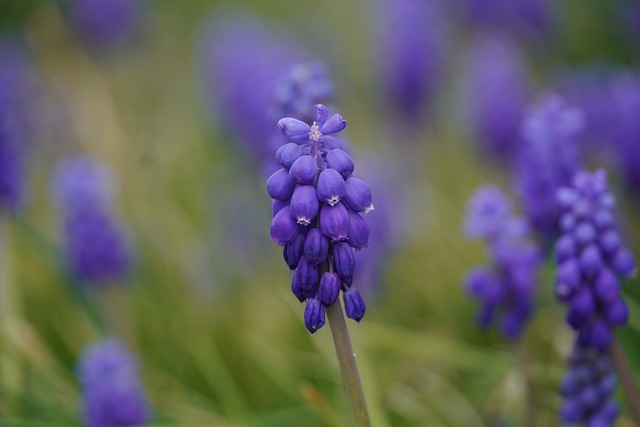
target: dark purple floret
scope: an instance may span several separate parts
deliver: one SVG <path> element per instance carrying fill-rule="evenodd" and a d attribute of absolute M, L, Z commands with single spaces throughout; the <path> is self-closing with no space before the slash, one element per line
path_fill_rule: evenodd
<path fill-rule="evenodd" d="M 88 427 L 102 427 L 139 426 L 147 424 L 150 419 L 150 409 L 146 400 L 138 372 L 138 365 L 132 355 L 128 353 L 116 339 L 110 339 L 93 345 L 85 349 L 77 368 L 77 375 L 82 391 L 84 425 Z"/>
<path fill-rule="evenodd" d="M 96 286 L 111 282 L 123 281 L 132 264 L 132 254 L 122 225 L 117 219 L 113 211 L 112 192 L 110 185 L 108 170 L 94 165 L 88 158 L 82 157 L 76 159 L 64 161 L 59 164 L 54 177 L 53 192 L 63 218 L 63 228 L 65 240 L 66 260 L 73 276 L 81 283 Z"/>
<path fill-rule="evenodd" d="M 559 390 L 564 399 L 560 412 L 560 417 L 563 422 L 573 424 L 583 423 L 587 426 L 596 426 L 611 427 L 618 416 L 619 409 L 614 399 L 614 394 L 616 386 L 616 380 L 611 360 L 607 353 L 576 343 L 568 360 L 568 368 Z"/>
<path fill-rule="evenodd" d="M 318 265 L 325 262 L 328 256 L 330 243 L 328 238 L 317 228 L 312 228 L 308 233 L 304 241 L 304 256 L 314 265 Z"/>
<path fill-rule="evenodd" d="M 580 341 L 583 346 L 590 346 L 603 351 L 609 348 L 613 328 L 627 322 L 627 309 L 620 293 L 620 280 L 635 274 L 636 266 L 632 254 L 622 245 L 613 219 L 596 224 L 598 218 L 613 216 L 614 199 L 607 187 L 605 170 L 599 170 L 593 173 L 580 172 L 575 175 L 572 186 L 561 189 L 556 193 L 565 215 L 571 215 L 582 225 L 571 228 L 565 228 L 564 233 L 556 244 L 556 253 L 562 253 L 563 257 L 557 257 L 558 267 L 556 274 L 556 294 L 561 301 L 569 306 L 566 321 L 580 335 Z M 566 249 L 567 241 L 573 241 L 571 250 Z"/>
<path fill-rule="evenodd" d="M 24 190 L 23 181 L 29 130 L 32 115 L 32 107 L 30 103 L 32 88 L 32 82 L 30 78 L 30 68 L 26 55 L 20 43 L 13 39 L 1 39 L 0 44 L 0 213 L 7 211 L 16 211 L 22 202 Z"/>
<path fill-rule="evenodd" d="M 306 305 L 304 314 L 305 324 L 308 330 L 312 333 L 314 333 L 324 325 L 325 321 L 325 306 L 317 299 L 313 298 L 309 298 Z"/>
<path fill-rule="evenodd" d="M 555 196 L 556 189 L 570 184 L 573 177 L 581 166 L 577 143 L 584 124 L 582 111 L 568 105 L 557 95 L 545 92 L 528 111 L 522 127 L 523 148 L 519 153 L 517 161 L 517 186 L 524 209 L 529 221 L 537 233 L 547 242 L 555 240 L 560 233 L 558 222 L 563 212 L 562 206 Z M 565 226 L 574 226 L 572 218 L 564 218 Z"/>
<path fill-rule="evenodd" d="M 343 298 L 345 307 L 346 316 L 358 322 L 361 320 L 365 313 L 366 309 L 365 303 L 357 289 L 352 287 L 345 292 L 343 292 Z"/>
<path fill-rule="evenodd" d="M 291 284 L 292 293 L 302 302 L 307 301 L 305 312 L 305 325 L 313 334 L 325 323 L 325 310 L 337 300 L 341 289 L 344 293 L 347 316 L 359 321 L 365 313 L 365 305 L 358 291 L 352 287 L 355 265 L 355 250 L 367 247 L 370 232 L 369 227 L 360 212 L 364 214 L 373 209 L 371 192 L 367 184 L 352 175 L 354 168 L 352 159 L 340 147 L 340 142 L 333 135 L 346 128 L 346 121 L 338 114 L 331 115 L 324 105 L 315 105 L 315 120 L 311 124 L 289 117 L 281 119 L 278 123 L 279 130 L 291 141 L 279 149 L 276 156 L 283 169 L 270 178 L 267 184 L 267 192 L 279 202 L 271 207 L 274 214 L 271 227 L 272 240 L 284 246 L 283 254 L 289 268 L 295 269 Z M 288 181 L 279 177 L 284 174 L 296 185 L 291 195 L 282 190 Z M 351 193 L 351 203 L 346 205 Z"/>
<path fill-rule="evenodd" d="M 466 287 L 469 294 L 478 300 L 481 305 L 477 319 L 479 326 L 486 327 L 496 324 L 504 337 L 512 340 L 519 336 L 533 310 L 533 299 L 537 281 L 537 270 L 541 262 L 541 258 L 537 248 L 527 241 L 527 227 L 522 219 L 513 215 L 509 201 L 503 193 L 493 186 L 484 186 L 477 190 L 468 204 L 467 214 L 464 225 L 465 231 L 469 237 L 483 240 L 489 245 L 492 261 L 490 265 L 473 268 L 466 277 Z"/>

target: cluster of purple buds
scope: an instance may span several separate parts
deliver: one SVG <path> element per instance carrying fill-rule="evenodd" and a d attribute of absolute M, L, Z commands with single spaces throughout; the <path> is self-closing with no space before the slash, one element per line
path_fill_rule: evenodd
<path fill-rule="evenodd" d="M 82 389 L 84 425 L 88 427 L 104 427 L 139 426 L 148 423 L 150 416 L 150 410 L 145 398 L 142 386 L 138 376 L 138 366 L 132 355 L 114 338 L 91 345 L 84 351 L 77 369 L 77 375 Z"/>
<path fill-rule="evenodd" d="M 569 358 L 569 367 L 560 387 L 560 394 L 565 398 L 559 415 L 564 423 L 583 423 L 588 427 L 609 427 L 613 424 L 619 413 L 619 408 L 614 398 L 614 394 L 617 384 L 612 361 L 607 353 L 577 344 L 574 348 L 572 354 Z"/>
<path fill-rule="evenodd" d="M 633 255 L 622 243 L 613 215 L 614 197 L 609 191 L 604 170 L 599 170 L 593 173 L 581 171 L 575 176 L 572 187 L 566 187 L 559 190 L 557 196 L 565 211 L 560 220 L 560 227 L 563 233 L 555 247 L 555 254 L 557 265 L 555 293 L 558 299 L 570 307 L 566 317 L 567 323 L 578 332 L 579 345 L 594 347 L 601 350 L 609 348 L 612 337 L 612 328 L 627 323 L 628 311 L 626 305 L 620 294 L 620 279 L 635 275 L 636 267 Z"/>
<path fill-rule="evenodd" d="M 132 255 L 122 226 L 116 219 L 111 206 L 112 191 L 110 186 L 108 171 L 93 164 L 87 157 L 60 162 L 54 177 L 53 189 L 54 196 L 62 212 L 65 237 L 65 253 L 68 265 L 75 279 L 84 284 L 95 286 L 103 285 L 105 282 L 122 280 L 131 267 Z"/>
<path fill-rule="evenodd" d="M 272 211 L 271 238 L 278 244 L 284 247 L 283 256 L 290 269 L 294 271 L 292 282 L 292 291 L 301 302 L 306 300 L 305 325 L 312 334 L 325 324 L 325 309 L 334 303 L 342 289 L 346 315 L 359 322 L 365 313 L 365 304 L 358 290 L 352 286 L 355 264 L 354 251 L 367 247 L 370 230 L 363 216 L 374 208 L 370 188 L 365 182 L 353 176 L 354 162 L 342 148 L 339 141 L 331 135 L 342 131 L 347 124 L 338 113 L 331 116 L 324 105 L 316 104 L 316 118 L 312 125 L 293 118 L 283 118 L 277 123 L 281 131 L 291 142 L 277 149 L 276 160 L 283 167 L 271 175 L 267 181 L 267 192 L 273 198 Z"/>
<path fill-rule="evenodd" d="M 510 204 L 506 196 L 494 186 L 484 186 L 478 189 L 470 201 L 464 226 L 467 237 L 484 240 L 489 245 L 492 258 L 492 265 L 474 267 L 466 277 L 466 290 L 482 304 L 477 320 L 480 327 L 488 327 L 495 322 L 503 335 L 509 339 L 518 338 L 533 310 L 533 301 L 537 280 L 537 269 L 541 260 L 537 248 L 526 239 L 528 230 L 525 222 L 519 217 L 512 214 Z"/>

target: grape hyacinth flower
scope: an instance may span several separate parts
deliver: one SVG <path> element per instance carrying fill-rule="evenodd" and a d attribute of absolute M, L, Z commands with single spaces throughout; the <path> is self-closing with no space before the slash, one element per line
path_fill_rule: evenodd
<path fill-rule="evenodd" d="M 112 208 L 113 191 L 109 185 L 109 175 L 107 169 L 96 166 L 86 156 L 75 159 L 63 161 L 58 165 L 54 178 L 53 189 L 54 195 L 63 216 L 63 227 L 65 234 L 65 250 L 66 260 L 73 276 L 82 284 L 94 286 L 101 286 L 110 281 L 121 281 L 132 265 L 132 255 L 122 225 L 117 221 Z"/>
<path fill-rule="evenodd" d="M 516 183 L 519 195 L 529 222 L 545 243 L 551 243 L 559 233 L 557 222 L 563 209 L 554 193 L 560 187 L 570 185 L 572 178 L 581 166 L 577 141 L 583 129 L 584 122 L 582 112 L 576 108 L 567 105 L 561 97 L 552 93 L 543 93 L 536 102 L 527 112 L 522 127 L 523 146 L 516 160 Z"/>
<path fill-rule="evenodd" d="M 310 332 L 315 333 L 325 323 L 325 309 L 333 304 L 342 290 L 346 313 L 349 318 L 360 321 L 365 312 L 365 304 L 358 290 L 352 286 L 355 263 L 354 252 L 367 246 L 370 229 L 362 216 L 373 209 L 371 191 L 367 184 L 353 175 L 354 163 L 350 156 L 341 149 L 340 143 L 333 135 L 343 130 L 347 124 L 339 114 L 329 115 L 328 109 L 319 103 L 315 108 L 317 117 L 311 125 L 293 118 L 283 118 L 278 123 L 280 130 L 291 142 L 282 146 L 276 153 L 276 160 L 283 167 L 271 175 L 267 182 L 267 192 L 273 199 L 273 218 L 271 226 L 271 239 L 283 247 L 283 256 L 290 269 L 294 271 L 292 282 L 292 291 L 301 302 L 306 301 L 305 324 Z"/>
<path fill-rule="evenodd" d="M 103 48 L 121 45 L 132 38 L 138 30 L 141 24 L 143 13 L 143 0 L 66 0 L 65 7 L 70 23 L 81 39 L 94 46 Z"/>
<path fill-rule="evenodd" d="M 633 255 L 623 244 L 614 220 L 614 198 L 608 189 L 605 171 L 601 169 L 593 173 L 583 171 L 576 174 L 571 187 L 561 188 L 557 193 L 558 200 L 564 208 L 564 212 L 560 219 L 560 226 L 563 234 L 555 244 L 555 255 L 557 264 L 555 292 L 558 299 L 568 306 L 566 321 L 578 334 L 578 344 L 602 350 L 608 349 L 612 341 L 612 329 L 626 323 L 628 315 L 627 307 L 620 293 L 620 280 L 635 275 L 636 267 Z"/>
<path fill-rule="evenodd" d="M 204 88 L 211 112 L 210 116 L 224 127 L 243 148 L 251 160 L 260 167 L 267 177 L 272 171 L 273 152 L 284 143 L 282 136 L 273 125 L 273 121 L 283 116 L 272 117 L 272 108 L 282 102 L 276 98 L 283 95 L 276 92 L 276 88 L 295 66 L 305 61 L 309 55 L 296 41 L 252 16 L 223 14 L 215 17 L 213 21 L 206 24 L 200 38 L 201 64 Z M 293 99 L 284 102 L 294 103 Z"/>
<path fill-rule="evenodd" d="M 446 37 L 444 33 L 444 14 L 439 2 L 415 0 L 378 0 L 378 13 L 377 26 L 380 50 L 375 57 L 382 59 L 378 65 L 382 72 L 382 77 L 388 103 L 396 110 L 398 119 L 403 119 L 419 126 L 431 104 L 442 75 L 443 62 L 446 49 Z"/>
<path fill-rule="evenodd" d="M 607 353 L 588 347 L 582 346 L 577 342 L 568 361 L 569 367 L 560 387 L 560 394 L 565 398 L 560 411 L 560 417 L 563 422 L 571 424 L 583 423 L 587 426 L 607 427 L 612 426 L 619 413 L 619 408 L 614 396 L 617 383 L 613 362 Z"/>
<path fill-rule="evenodd" d="M 484 240 L 489 246 L 492 259 L 491 265 L 474 267 L 468 274 L 465 281 L 467 290 L 471 296 L 479 300 L 481 307 L 477 320 L 479 325 L 485 328 L 493 324 L 497 324 L 503 336 L 509 339 L 515 339 L 520 335 L 533 309 L 533 299 L 537 281 L 537 269 L 541 260 L 537 248 L 527 240 L 527 226 L 523 219 L 513 215 L 508 198 L 496 187 L 488 185 L 479 188 L 469 202 L 464 225 L 465 232 L 469 238 Z"/>
<path fill-rule="evenodd" d="M 31 116 L 29 102 L 31 95 L 31 82 L 29 77 L 30 73 L 28 62 L 20 45 L 13 39 L 0 40 L 0 212 L 13 212 L 17 210 L 22 202 L 24 190 L 23 181 L 29 124 Z"/>
<path fill-rule="evenodd" d="M 93 344 L 84 350 L 77 368 L 77 374 L 82 391 L 84 425 L 88 427 L 104 427 L 139 426 L 147 424 L 150 418 L 150 411 L 138 373 L 138 364 L 130 353 L 114 338 Z"/>
<path fill-rule="evenodd" d="M 519 128 L 530 91 L 528 77 L 526 60 L 516 44 L 506 38 L 495 35 L 481 38 L 475 42 L 469 55 L 467 85 L 470 119 L 475 136 L 484 150 L 502 160 L 510 161 L 521 141 Z"/>

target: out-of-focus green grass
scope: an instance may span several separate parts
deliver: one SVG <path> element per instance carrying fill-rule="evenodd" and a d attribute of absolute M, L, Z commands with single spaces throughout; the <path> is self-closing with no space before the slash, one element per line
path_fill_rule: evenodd
<path fill-rule="evenodd" d="M 303 326 L 302 307 L 290 293 L 288 275 L 277 248 L 268 238 L 269 202 L 254 171 L 229 135 L 211 127 L 204 115 L 197 83 L 195 37 L 204 13 L 217 5 L 197 1 L 187 7 L 174 1 L 154 2 L 146 40 L 117 55 L 97 58 L 74 40 L 51 2 L 40 2 L 24 23 L 24 33 L 55 107 L 51 120 L 58 124 L 35 145 L 29 177 L 30 200 L 23 214 L 8 223 L 9 270 L 15 296 L 2 331 L 2 361 L 17 377 L 15 385 L 0 390 L 0 425 L 8 427 L 66 426 L 79 424 L 79 391 L 73 371 L 82 347 L 100 338 L 99 312 L 110 313 L 110 323 L 140 360 L 142 377 L 155 413 L 153 426 L 348 426 L 350 420 L 328 326 L 312 337 Z M 416 199 L 426 201 L 415 214 L 414 237 L 390 256 L 378 296 L 371 295 L 365 320 L 349 324 L 374 426 L 494 426 L 523 425 L 525 395 L 519 354 L 525 353 L 539 426 L 556 426 L 560 400 L 556 392 L 572 337 L 562 321 L 563 311 L 552 299 L 550 266 L 545 270 L 538 294 L 538 310 L 523 339 L 523 348 L 506 344 L 492 334 L 478 331 L 473 324 L 475 306 L 464 294 L 461 283 L 465 270 L 485 259 L 481 245 L 467 242 L 459 231 L 466 201 L 476 186 L 491 181 L 510 188 L 507 172 L 480 162 L 462 125 L 452 121 L 447 109 L 454 105 L 445 91 L 435 124 L 416 138 L 418 147 L 409 161 Z M 133 237 L 137 256 L 136 269 L 125 288 L 83 296 L 75 291 L 60 263 L 59 234 L 48 188 L 52 163 L 60 154 L 84 151 L 112 167 L 120 191 L 118 202 Z M 333 53 L 341 107 L 358 155 L 395 141 L 382 141 L 379 112 L 371 105 L 366 80 L 358 77 L 369 65 L 361 47 L 367 36 L 344 23 L 362 22 L 365 5 L 352 0 L 340 8 L 330 2 L 284 7 L 285 2 L 252 4 L 259 13 L 296 24 L 306 12 L 332 23 L 343 46 Z M 264 230 L 262 238 L 248 243 L 251 254 L 234 253 L 225 233 L 229 214 L 247 218 L 247 230 Z M 637 367 L 640 293 L 632 292 L 631 324 L 619 333 Z M 402 145 L 388 151 L 402 159 Z M 234 200 L 245 198 L 256 202 L 234 205 Z M 625 417 L 617 425 L 631 426 Z"/>

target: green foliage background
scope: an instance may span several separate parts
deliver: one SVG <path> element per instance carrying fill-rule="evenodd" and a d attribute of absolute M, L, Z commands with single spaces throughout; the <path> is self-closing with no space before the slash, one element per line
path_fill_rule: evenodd
<path fill-rule="evenodd" d="M 337 105 L 349 122 L 348 134 L 356 149 L 355 160 L 382 147 L 398 155 L 407 146 L 381 131 L 381 107 L 375 91 L 369 2 L 365 1 L 243 1 L 151 1 L 145 36 L 120 53 L 101 56 L 86 49 L 69 30 L 56 2 L 48 1 L 0 0 L 0 23 L 24 36 L 44 85 L 38 96 L 57 124 L 37 132 L 32 146 L 27 207 L 16 218 L 0 218 L 6 253 L 2 274 L 11 281 L 11 293 L 1 300 L 0 427 L 70 426 L 79 424 L 79 389 L 73 371 L 83 347 L 103 337 L 106 329 L 115 330 L 140 360 L 142 376 L 154 411 L 154 426 L 349 426 L 350 419 L 328 327 L 313 336 L 303 327 L 301 305 L 293 298 L 279 248 L 268 240 L 269 201 L 257 174 L 229 134 L 212 126 L 204 111 L 198 80 L 196 39 L 206 18 L 229 8 L 243 8 L 282 26 L 326 56 L 339 87 Z M 375 426 L 520 426 L 527 415 L 523 366 L 533 390 L 537 426 L 556 426 L 560 399 L 556 392 L 573 335 L 563 323 L 563 309 L 552 299 L 552 262 L 547 262 L 538 293 L 537 312 L 520 345 L 507 345 L 494 334 L 478 331 L 474 324 L 475 305 L 463 294 L 462 277 L 470 267 L 485 260 L 482 245 L 466 241 L 460 231 L 466 200 L 477 186 L 490 181 L 510 190 L 508 172 L 481 160 L 458 111 L 464 107 L 454 84 L 462 71 L 452 65 L 430 126 L 417 136 L 411 162 L 414 198 L 424 201 L 414 216 L 412 239 L 389 256 L 378 295 L 368 295 L 368 314 L 360 324 L 348 322 Z M 128 286 L 84 296 L 76 290 L 61 265 L 57 217 L 50 198 L 49 177 L 56 158 L 83 151 L 113 168 L 119 190 L 118 206 L 131 230 L 138 258 Z M 607 1 L 563 1 L 557 15 L 561 29 L 550 42 L 530 47 L 540 82 L 553 66 L 608 60 L 627 66 L 637 64 L 637 50 L 616 27 L 614 10 Z M 636 371 L 640 368 L 640 293 L 637 280 L 624 284 L 632 321 L 618 334 Z M 640 254 L 640 229 L 637 225 L 640 203 L 628 196 L 612 175 L 629 228 L 629 244 Z M 247 219 L 247 228 L 254 231 L 246 258 L 240 257 L 226 230 L 229 214 Z M 464 37 L 457 43 L 453 61 L 467 47 Z M 633 425 L 625 415 L 616 425 Z"/>

